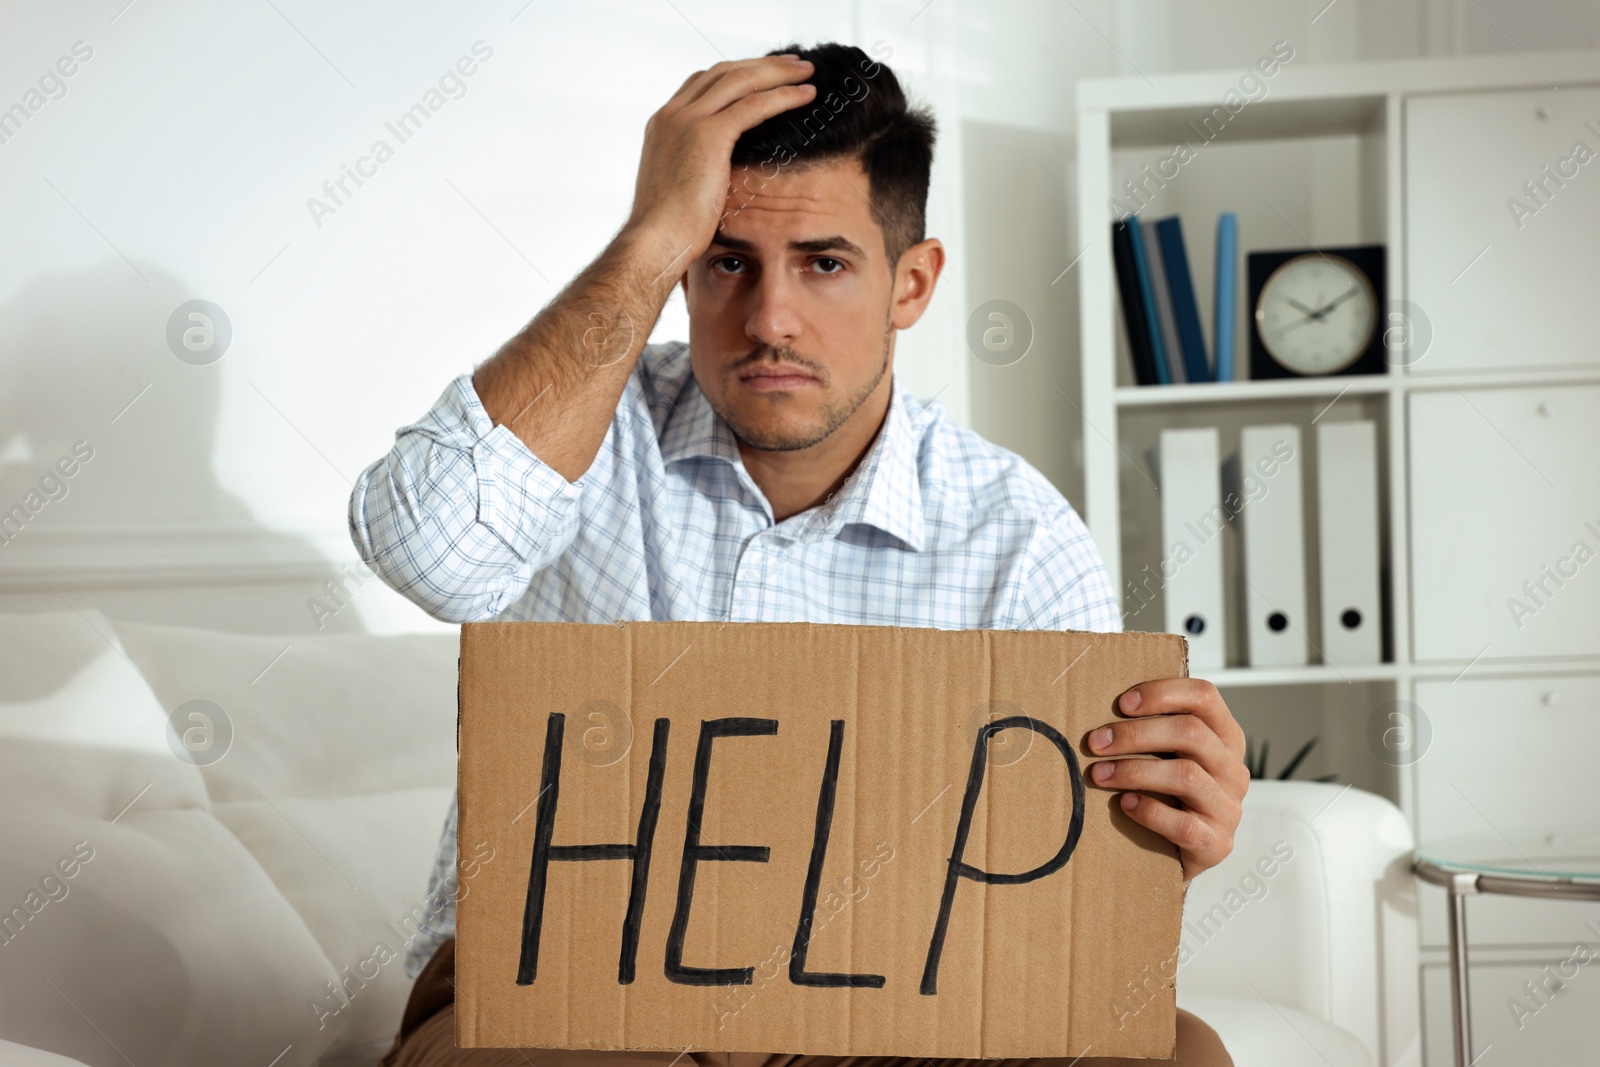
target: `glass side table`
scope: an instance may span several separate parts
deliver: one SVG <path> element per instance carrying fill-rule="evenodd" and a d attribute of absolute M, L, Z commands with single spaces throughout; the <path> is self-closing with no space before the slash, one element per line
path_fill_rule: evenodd
<path fill-rule="evenodd" d="M 1481 893 L 1565 900 L 1600 900 L 1600 825 L 1467 838 L 1443 839 L 1418 848 L 1413 869 L 1419 878 L 1447 889 L 1453 1030 L 1456 1067 L 1469 1067 L 1473 1062 L 1467 962 L 1466 896 Z"/>

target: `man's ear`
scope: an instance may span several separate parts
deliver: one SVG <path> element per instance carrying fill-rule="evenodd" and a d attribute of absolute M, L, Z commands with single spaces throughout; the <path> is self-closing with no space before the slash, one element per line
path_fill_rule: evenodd
<path fill-rule="evenodd" d="M 942 243 L 936 238 L 928 238 L 904 250 L 895 269 L 895 277 L 891 299 L 891 323 L 894 328 L 904 330 L 915 324 L 923 314 L 932 296 L 945 261 L 945 253 Z"/>

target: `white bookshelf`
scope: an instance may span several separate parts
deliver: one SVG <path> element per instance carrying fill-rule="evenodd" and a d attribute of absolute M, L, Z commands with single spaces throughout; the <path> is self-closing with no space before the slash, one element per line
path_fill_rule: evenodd
<path fill-rule="evenodd" d="M 1198 384 L 1182 383 L 1166 387 L 1117 386 L 1114 391 L 1116 406 L 1126 409 L 1165 405 L 1197 405 L 1321 397 L 1333 400 L 1342 395 L 1380 393 L 1389 390 L 1387 378 L 1372 376 L 1367 380 L 1356 378 L 1332 379 L 1287 379 L 1279 381 L 1202 383 Z"/>
<path fill-rule="evenodd" d="M 1076 218 L 1080 314 L 1085 519 L 1124 601 L 1161 547 L 1158 502 L 1148 452 L 1162 426 L 1220 426 L 1224 457 L 1236 449 L 1238 425 L 1292 421 L 1311 439 L 1315 419 L 1361 417 L 1378 423 L 1384 599 L 1388 613 L 1383 663 L 1355 667 L 1323 665 L 1269 669 L 1244 666 L 1236 534 L 1227 558 L 1229 666 L 1210 673 L 1250 733 L 1267 736 L 1284 756 L 1313 731 L 1323 740 L 1312 767 L 1392 798 L 1407 812 L 1420 841 L 1481 816 L 1449 803 L 1449 790 L 1497 766 L 1526 786 L 1480 804 L 1509 826 L 1535 823 L 1594 759 L 1593 752 L 1556 755 L 1556 774 L 1539 765 L 1600 722 L 1600 560 L 1552 603 L 1539 633 L 1489 634 L 1482 652 L 1474 651 L 1471 611 L 1454 627 L 1443 608 L 1475 581 L 1497 594 L 1517 560 L 1532 569 L 1544 530 L 1577 506 L 1600 523 L 1600 478 L 1583 471 L 1600 451 L 1600 389 L 1600 345 L 1586 321 L 1594 303 L 1550 298 L 1571 276 L 1600 277 L 1569 233 L 1600 234 L 1600 159 L 1569 180 L 1525 236 L 1501 237 L 1494 189 L 1518 190 L 1501 172 L 1536 174 L 1557 156 L 1527 147 L 1580 112 L 1600 127 L 1600 51 L 1571 51 L 1317 66 L 1298 58 L 1267 80 L 1267 95 L 1246 105 L 1213 141 L 1201 144 L 1192 124 L 1219 105 L 1245 69 L 1085 80 L 1078 83 Z M 1387 246 L 1386 302 L 1427 300 L 1434 318 L 1434 345 L 1415 366 L 1390 366 L 1384 375 L 1150 386 L 1134 386 L 1122 328 L 1109 235 L 1117 186 L 1182 139 L 1200 150 L 1140 213 L 1144 218 L 1181 215 L 1209 350 L 1214 226 L 1221 209 L 1240 216 L 1235 366 L 1249 374 L 1246 254 L 1254 250 L 1378 243 Z M 1442 538 L 1429 520 L 1439 500 L 1441 458 L 1413 437 L 1413 413 L 1466 402 L 1480 414 L 1525 395 L 1563 428 L 1563 448 L 1536 452 L 1538 420 L 1524 434 L 1525 476 L 1493 461 L 1514 436 L 1489 425 L 1463 445 L 1462 471 L 1479 471 L 1513 505 L 1480 509 L 1504 551 L 1477 552 L 1482 532 Z M 1520 902 L 1474 904 L 1473 949 L 1482 960 L 1479 1048 L 1506 1014 L 1503 1003 L 1564 938 L 1600 910 L 1561 912 Z M 1591 1052 L 1585 1020 L 1600 1008 L 1600 979 L 1552 1021 L 1500 1039 L 1501 1062 L 1578 1061 Z M 1443 980 L 1443 895 L 1419 891 L 1426 1064 L 1449 1062 L 1449 1018 Z M 1397 770 L 1378 759 L 1364 737 L 1371 709 L 1390 699 L 1423 703 L 1438 738 L 1438 754 Z M 1460 181 L 1416 184 L 1438 162 L 1418 116 L 1448 130 L 1454 99 L 1483 116 Z M 1475 736 L 1499 723 L 1508 734 L 1548 711 L 1550 735 L 1520 758 L 1514 737 Z M 1460 254 L 1461 285 L 1438 273 L 1462 242 L 1501 244 L 1482 264 Z M 1499 352 L 1473 341 L 1502 324 L 1538 334 L 1537 349 L 1504 341 Z M 1160 603 L 1151 602 L 1129 617 L 1128 629 L 1159 630 Z M 1308 583 L 1316 616 L 1316 544 L 1307 544 Z M 1600 138 L 1572 121 L 1572 134 L 1600 152 Z M 1567 821 L 1593 818 L 1593 801 Z"/>

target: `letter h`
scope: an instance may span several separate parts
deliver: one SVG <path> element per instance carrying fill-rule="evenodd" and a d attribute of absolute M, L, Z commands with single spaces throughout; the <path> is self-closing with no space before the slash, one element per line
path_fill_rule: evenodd
<path fill-rule="evenodd" d="M 553 712 L 548 718 L 533 848 L 524 914 L 516 985 L 530 985 L 536 980 L 548 869 L 551 861 L 628 860 L 632 865 L 632 880 L 622 934 L 618 979 L 624 985 L 633 983 L 654 836 L 660 810 L 670 720 L 661 717 L 655 721 L 646 791 L 634 844 L 553 845 L 551 841 L 557 811 L 565 715 Z"/>

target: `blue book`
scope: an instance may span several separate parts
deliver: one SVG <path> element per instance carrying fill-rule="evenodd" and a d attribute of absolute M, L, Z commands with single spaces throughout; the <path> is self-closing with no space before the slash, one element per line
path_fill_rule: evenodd
<path fill-rule="evenodd" d="M 1215 298 L 1214 321 L 1215 327 L 1216 381 L 1234 381 L 1235 312 L 1237 275 L 1237 218 L 1234 212 L 1221 212 L 1218 219 L 1216 247 Z"/>
<path fill-rule="evenodd" d="M 1179 218 L 1171 216 L 1155 222 L 1163 253 L 1163 260 L 1189 382 L 1208 382 L 1213 380 L 1206 349 Z"/>
<path fill-rule="evenodd" d="M 1162 385 L 1172 384 L 1156 306 L 1154 291 L 1151 282 L 1147 251 L 1144 246 L 1141 221 L 1135 215 L 1128 218 L 1127 233 L 1130 240 L 1133 263 L 1142 303 L 1157 377 L 1157 384 Z"/>

